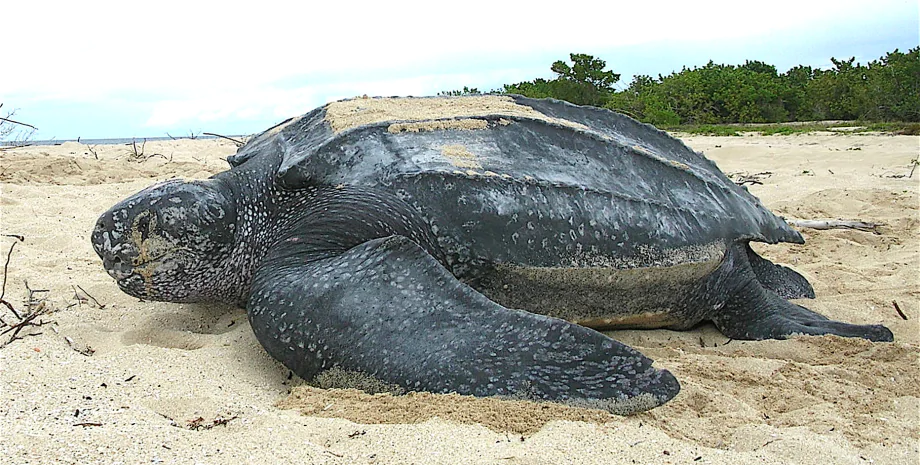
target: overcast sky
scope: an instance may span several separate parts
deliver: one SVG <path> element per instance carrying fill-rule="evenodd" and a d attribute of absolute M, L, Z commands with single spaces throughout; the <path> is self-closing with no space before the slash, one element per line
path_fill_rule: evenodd
<path fill-rule="evenodd" d="M 920 14 L 917 0 L 833 0 L 711 1 L 597 2 L 559 1 L 373 2 L 368 4 L 347 2 L 216 2 L 211 6 L 199 6 L 193 1 L 114 2 L 29 0 L 4 3 L 0 10 L 3 50 L 0 61 L 0 101 L 4 110 L 17 109 L 16 117 L 40 128 L 34 139 L 59 139 L 187 135 L 190 131 L 248 135 L 332 100 L 362 95 L 429 95 L 466 86 L 489 90 L 504 84 L 552 76 L 549 65 L 573 52 L 590 54 L 607 61 L 608 68 L 623 75 L 621 87 L 635 74 L 665 75 L 684 66 L 701 66 L 711 59 L 718 63 L 737 64 L 752 58 L 776 65 L 781 72 L 797 64 L 829 68 L 831 56 L 867 62 L 897 48 L 905 51 L 920 44 Z"/>

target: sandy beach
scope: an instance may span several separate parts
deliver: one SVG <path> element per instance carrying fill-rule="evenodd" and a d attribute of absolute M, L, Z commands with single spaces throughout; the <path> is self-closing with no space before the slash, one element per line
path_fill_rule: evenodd
<path fill-rule="evenodd" d="M 122 293 L 103 269 L 88 240 L 97 216 L 118 201 L 156 181 L 174 177 L 203 178 L 228 168 L 224 159 L 237 148 L 224 140 L 183 140 L 148 142 L 140 155 L 127 145 L 90 146 L 72 142 L 0 151 L 0 233 L 25 238 L 0 237 L 1 260 L 12 245 L 4 297 L 19 310 L 26 309 L 30 287 L 49 313 L 0 351 L 0 463 L 94 463 L 500 463 L 504 464 L 613 463 L 918 464 L 920 448 L 920 169 L 907 179 L 920 148 L 920 136 L 819 133 L 807 135 L 719 137 L 681 136 L 733 177 L 757 175 L 758 183 L 747 186 L 768 208 L 789 219 L 856 219 L 880 224 L 875 232 L 803 229 L 806 245 L 757 246 L 759 252 L 804 274 L 813 283 L 818 299 L 799 302 L 831 318 L 859 324 L 885 324 L 895 333 L 895 343 L 876 343 L 830 336 L 754 342 L 729 340 L 709 324 L 690 331 L 614 331 L 607 334 L 638 349 L 675 374 L 683 386 L 680 395 L 662 407 L 630 417 L 553 405 L 423 394 L 395 398 L 346 390 L 323 390 L 307 386 L 264 352 L 252 335 L 244 310 L 227 306 L 144 302 Z M 0 308 L 3 321 L 15 320 L 6 308 Z"/>

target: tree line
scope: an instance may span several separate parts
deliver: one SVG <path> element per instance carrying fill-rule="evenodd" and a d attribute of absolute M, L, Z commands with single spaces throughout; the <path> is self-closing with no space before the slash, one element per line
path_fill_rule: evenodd
<path fill-rule="evenodd" d="M 513 93 L 535 98 L 551 97 L 577 104 L 603 107 L 625 113 L 644 122 L 660 126 L 674 126 L 684 124 L 766 123 L 796 121 L 845 120 L 920 122 L 920 46 L 903 53 L 897 49 L 864 65 L 851 58 L 842 61 L 832 57 L 833 68 L 827 70 L 798 65 L 780 74 L 775 66 L 751 59 L 740 65 L 716 64 L 712 61 L 701 67 L 688 68 L 655 78 L 639 74 L 622 90 L 613 88 L 621 76 L 608 69 L 604 60 L 585 54 L 570 54 L 570 62 L 556 61 L 549 68 L 556 77 L 509 84 L 488 93 Z M 444 95 L 480 94 L 479 89 L 464 87 L 464 89 L 440 93 Z"/>

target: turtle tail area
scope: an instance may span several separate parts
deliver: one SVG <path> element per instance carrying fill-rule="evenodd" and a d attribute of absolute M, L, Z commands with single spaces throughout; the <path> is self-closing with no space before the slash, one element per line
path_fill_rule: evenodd
<path fill-rule="evenodd" d="M 873 341 L 888 342 L 893 341 L 893 333 L 883 325 L 857 325 L 831 320 L 820 314 L 790 302 L 771 290 L 765 288 L 749 261 L 749 253 L 745 249 L 749 246 L 738 244 L 729 248 L 718 273 L 726 282 L 721 286 L 729 294 L 721 307 L 715 310 L 712 319 L 716 326 L 729 338 L 744 340 L 783 339 L 796 335 L 823 335 L 830 334 L 845 337 L 860 337 Z M 769 266 L 776 266 L 762 258 Z"/>
<path fill-rule="evenodd" d="M 401 390 L 532 399 L 607 410 L 618 415 L 644 411 L 669 401 L 681 388 L 671 372 L 653 367 L 651 360 L 633 349 L 592 330 L 562 320 L 502 307 L 459 281 L 420 246 L 403 236 L 391 236 L 367 241 L 336 256 L 308 262 L 290 250 L 276 258 L 268 257 L 256 276 L 248 308 L 249 318 L 258 340 L 270 354 L 307 381 L 331 369 L 364 374 L 388 386 L 398 386 Z"/>
<path fill-rule="evenodd" d="M 743 246 L 746 252 L 749 263 L 757 279 L 764 288 L 773 292 L 785 299 L 815 298 L 814 289 L 805 277 L 790 268 L 775 264 L 757 254 L 747 242 Z"/>

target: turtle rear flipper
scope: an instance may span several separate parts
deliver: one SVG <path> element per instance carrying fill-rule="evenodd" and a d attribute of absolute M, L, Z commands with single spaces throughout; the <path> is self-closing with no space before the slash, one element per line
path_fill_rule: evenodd
<path fill-rule="evenodd" d="M 718 279 L 724 279 L 734 285 L 722 307 L 714 312 L 712 319 L 718 328 L 728 337 L 741 340 L 784 339 L 794 335 L 822 335 L 829 334 L 847 337 L 860 337 L 874 341 L 888 342 L 893 340 L 893 333 L 883 325 L 857 325 L 831 320 L 824 316 L 808 309 L 790 302 L 762 284 L 758 275 L 749 260 L 750 254 L 754 254 L 747 245 L 735 245 L 730 247 L 720 268 L 721 275 Z M 777 266 L 761 258 L 765 264 L 796 273 L 786 268 Z M 741 247 L 748 248 L 749 252 L 745 252 Z"/>
<path fill-rule="evenodd" d="M 759 282 L 764 288 L 773 292 L 785 299 L 815 298 L 815 293 L 813 288 L 806 278 L 797 272 L 787 267 L 775 264 L 754 252 L 749 244 L 745 244 L 748 260 Z"/>
<path fill-rule="evenodd" d="M 266 260 L 256 274 L 248 310 L 254 333 L 267 351 L 300 376 L 309 380 L 324 370 L 335 368 L 362 373 L 405 389 L 489 396 L 522 397 L 604 409 L 622 415 L 650 409 L 673 398 L 680 386 L 669 372 L 651 367 L 652 361 L 638 352 L 595 331 L 553 318 L 504 308 L 458 281 L 432 255 L 404 236 L 391 236 L 368 241 L 335 256 L 306 262 L 303 255 L 287 253 Z"/>

